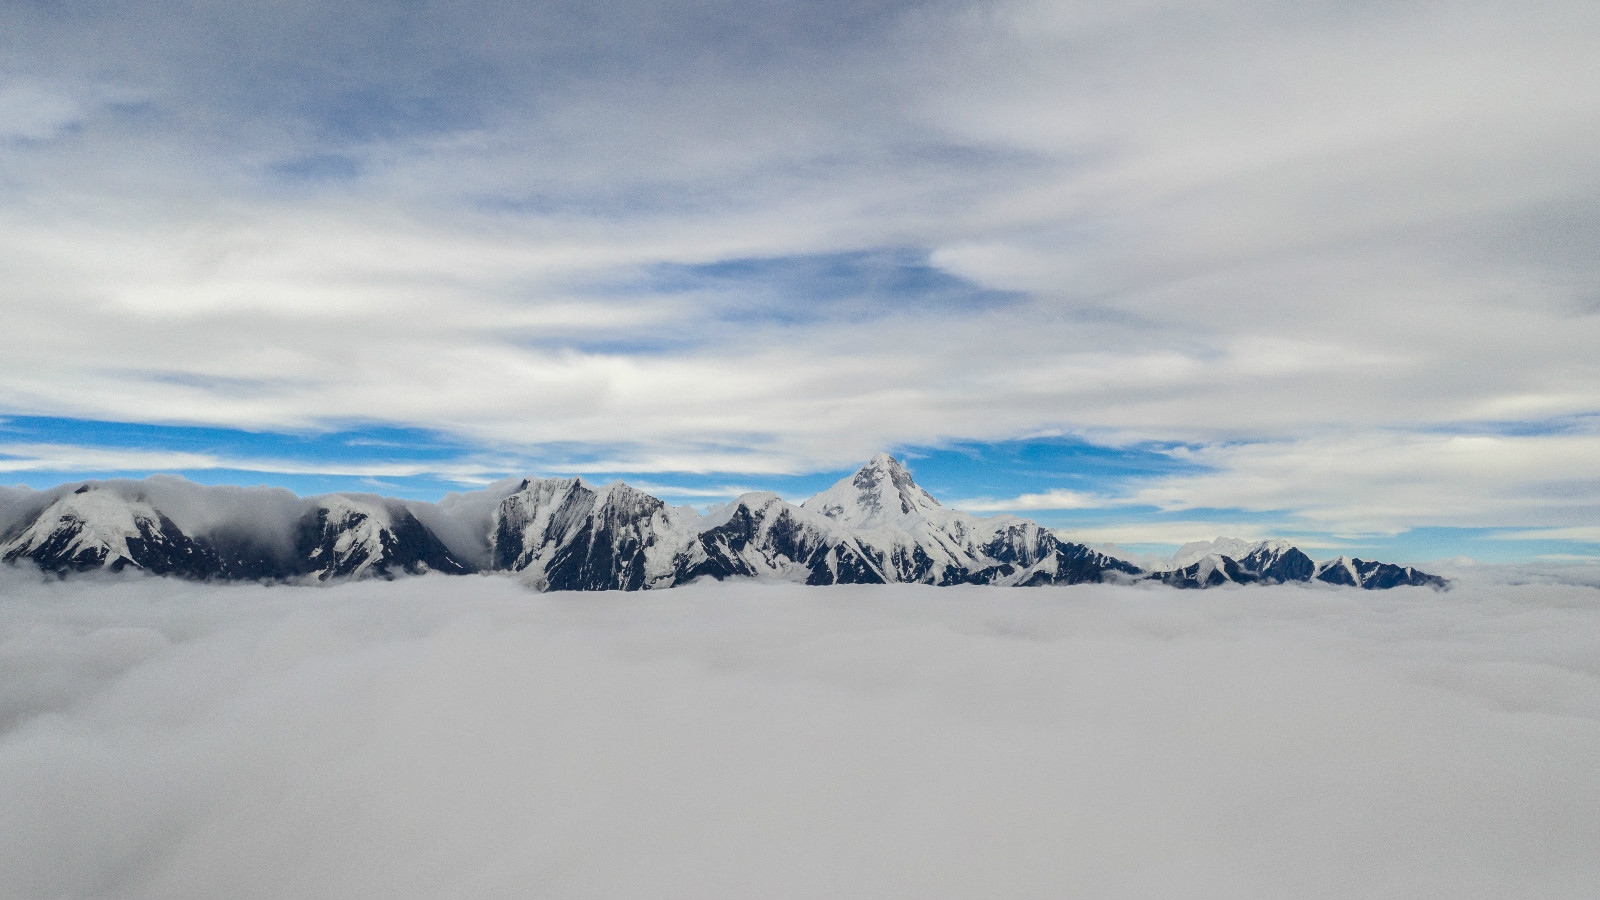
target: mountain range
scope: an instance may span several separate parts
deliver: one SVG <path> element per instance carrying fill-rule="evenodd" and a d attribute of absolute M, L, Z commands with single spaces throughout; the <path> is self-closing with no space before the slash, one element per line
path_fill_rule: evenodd
<path fill-rule="evenodd" d="M 891 455 L 878 454 L 857 472 L 796 506 L 767 491 L 750 493 L 705 513 L 673 506 L 621 482 L 598 486 L 581 478 L 511 479 L 479 491 L 451 495 L 435 505 L 355 493 L 300 498 L 282 489 L 203 486 L 164 475 L 137 481 L 103 481 L 0 494 L 0 559 L 63 575 L 98 570 L 132 570 L 202 580 L 321 581 L 420 574 L 511 573 L 536 590 L 632 590 L 668 588 L 703 578 L 768 578 L 815 585 L 905 583 L 1025 586 L 1147 580 L 1189 589 L 1238 584 L 1316 581 L 1371 589 L 1410 585 L 1445 586 L 1443 579 L 1405 566 L 1343 558 L 1319 563 L 1282 540 L 1252 543 L 1223 539 L 1184 546 L 1169 566 L 1149 571 L 1055 534 L 1034 522 L 1011 515 L 980 517 L 942 506 Z"/>

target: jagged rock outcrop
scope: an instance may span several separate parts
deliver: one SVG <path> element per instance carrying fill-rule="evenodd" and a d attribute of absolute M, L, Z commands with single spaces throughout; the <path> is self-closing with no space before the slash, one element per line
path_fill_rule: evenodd
<path fill-rule="evenodd" d="M 1091 582 L 1140 573 L 1137 567 L 1081 545 L 1062 540 L 1035 523 L 1013 516 L 978 517 L 945 507 L 914 482 L 909 472 L 889 454 L 878 454 L 858 472 L 806 501 L 801 508 L 819 513 L 849 530 L 868 560 L 876 564 L 885 581 L 926 583 L 940 585 L 971 583 L 1031 586 Z"/>
<path fill-rule="evenodd" d="M 1282 540 L 1251 542 L 1218 537 L 1213 541 L 1188 544 L 1181 548 L 1168 568 L 1150 573 L 1147 577 L 1179 588 L 1201 588 L 1235 584 L 1269 584 L 1316 581 L 1372 589 L 1381 589 L 1402 586 L 1446 587 L 1445 579 L 1410 568 L 1384 563 L 1340 559 L 1319 564 L 1297 548 Z"/>
<path fill-rule="evenodd" d="M 320 580 L 371 576 L 391 578 L 401 574 L 420 574 L 431 571 L 465 575 L 473 569 L 454 558 L 448 548 L 406 508 L 339 495 L 325 497 L 303 516 L 299 524 L 291 574 L 310 576 Z"/>
<path fill-rule="evenodd" d="M 14 563 L 26 560 L 44 571 L 65 574 L 95 570 L 121 571 L 131 569 L 195 579 L 244 580 L 337 579 L 357 577 L 390 577 L 434 571 L 462 574 L 473 570 L 454 558 L 440 540 L 405 508 L 379 499 L 335 494 L 313 500 L 294 526 L 295 541 L 287 548 L 241 528 L 220 528 L 208 534 L 188 535 L 148 497 L 93 485 L 83 485 L 49 504 L 15 533 L 0 540 L 0 559 Z"/>
<path fill-rule="evenodd" d="M 1170 567 L 1149 574 L 1126 561 L 1063 539 L 1036 523 L 1012 515 L 979 517 L 940 505 L 894 457 L 881 453 L 853 474 L 797 506 L 769 492 L 748 493 L 706 514 L 667 504 L 621 482 L 598 486 L 579 478 L 522 479 L 437 504 L 417 504 L 354 493 L 305 498 L 232 489 L 225 509 L 205 510 L 206 489 L 192 484 L 168 516 L 155 481 L 94 483 L 44 492 L 12 522 L 0 521 L 0 558 L 64 575 L 93 569 L 132 570 L 197 579 L 334 580 L 440 572 L 454 574 L 484 571 L 512 573 L 537 590 L 583 591 L 669 588 L 702 578 L 767 578 L 817 585 L 902 583 L 1035 586 L 1152 578 L 1177 587 L 1317 581 L 1373 588 L 1444 583 L 1435 576 L 1390 564 L 1342 559 L 1320 565 L 1286 542 L 1218 541 L 1187 545 Z"/>
<path fill-rule="evenodd" d="M 23 529 L 0 544 L 0 559 L 11 563 L 26 559 L 45 570 L 62 573 L 98 570 L 120 571 L 130 567 L 157 574 L 204 577 L 220 572 L 221 564 L 214 551 L 183 533 L 169 518 L 145 501 L 129 500 L 86 484 L 46 506 Z"/>
<path fill-rule="evenodd" d="M 1446 587 L 1445 579 L 1412 568 L 1374 561 L 1365 561 L 1358 558 L 1347 559 L 1342 556 L 1334 560 L 1318 565 L 1315 576 L 1316 580 L 1331 584 L 1353 586 L 1369 589 L 1385 589 L 1402 586 L 1421 586 Z"/>
<path fill-rule="evenodd" d="M 529 584 L 541 590 L 637 590 L 654 586 L 647 577 L 660 569 L 660 558 L 670 557 L 684 529 L 679 517 L 661 501 L 619 482 L 597 488 L 578 478 L 525 480 L 521 488 L 502 502 L 496 512 L 492 532 L 493 568 L 522 573 Z"/>

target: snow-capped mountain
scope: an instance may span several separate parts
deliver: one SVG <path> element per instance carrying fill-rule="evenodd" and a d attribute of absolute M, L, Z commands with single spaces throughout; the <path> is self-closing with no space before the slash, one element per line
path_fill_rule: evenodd
<path fill-rule="evenodd" d="M 1315 576 L 1316 580 L 1332 584 L 1357 586 L 1366 589 L 1385 589 L 1405 585 L 1427 585 L 1442 587 L 1447 583 L 1438 576 L 1425 573 L 1408 566 L 1404 567 L 1375 561 L 1365 561 L 1358 558 L 1347 559 L 1342 556 L 1337 559 L 1319 564 Z"/>
<path fill-rule="evenodd" d="M 503 500 L 495 512 L 491 535 L 492 568 L 521 573 L 525 581 L 540 590 L 635 590 L 655 586 L 666 567 L 664 562 L 691 534 L 680 515 L 660 500 L 620 482 L 596 488 L 579 477 L 523 481 L 521 488 Z"/>
<path fill-rule="evenodd" d="M 1303 582 L 1316 580 L 1371 589 L 1410 585 L 1444 586 L 1444 579 L 1410 568 L 1384 563 L 1338 560 L 1319 564 L 1290 543 L 1280 540 L 1253 542 L 1219 537 L 1213 541 L 1189 543 L 1181 547 L 1167 568 L 1151 573 L 1148 577 L 1176 587 L 1201 588 L 1232 584 Z"/>
<path fill-rule="evenodd" d="M 960 583 L 1045 584 L 1101 580 L 1109 571 L 1135 575 L 1137 568 L 1079 545 L 1065 543 L 1034 523 L 1008 516 L 985 519 L 945 508 L 916 484 L 904 467 L 887 455 L 879 455 L 853 475 L 797 507 L 768 492 L 749 493 L 705 515 L 673 508 L 620 482 L 596 487 L 579 478 L 526 480 L 499 504 L 491 524 L 492 568 L 519 573 L 530 585 L 543 590 L 647 589 L 669 587 L 699 578 L 762 577 L 826 584 L 916 582 L 944 585 Z"/>
<path fill-rule="evenodd" d="M 746 494 L 695 522 L 696 534 L 688 546 L 673 558 L 673 583 L 683 583 L 697 578 L 762 577 L 803 582 L 812 585 L 884 582 L 881 563 L 868 554 L 854 534 L 828 518 L 789 503 L 766 491 Z"/>
<path fill-rule="evenodd" d="M 377 576 L 382 577 L 438 571 L 453 574 L 467 574 L 472 568 L 456 560 L 442 542 L 405 507 L 348 495 L 324 496 L 301 520 L 294 559 L 304 565 L 293 574 L 308 575 L 324 581 L 331 578 Z"/>
<path fill-rule="evenodd" d="M 159 574 L 188 575 L 217 568 L 215 555 L 183 533 L 170 519 L 146 502 L 84 485 L 49 504 L 18 532 L 0 544 L 0 558 L 9 563 L 28 558 L 44 570 L 63 572 L 102 569 L 117 571 L 131 567 Z"/>
<path fill-rule="evenodd" d="M 291 522 L 261 524 L 278 526 L 251 531 L 234 522 L 190 535 L 157 507 L 158 501 L 137 483 L 85 484 L 57 498 L 0 538 L 0 559 L 14 563 L 26 559 L 43 570 L 62 574 L 98 569 L 117 571 L 129 568 L 196 579 L 282 580 L 307 577 L 317 579 L 418 574 L 429 570 L 464 574 L 472 569 L 455 560 L 443 543 L 405 507 L 379 498 L 356 495 L 329 495 L 296 504 Z M 283 508 L 270 511 L 282 517 Z"/>
<path fill-rule="evenodd" d="M 877 454 L 858 472 L 802 503 L 802 509 L 819 513 L 849 530 L 866 557 L 875 563 L 884 581 L 939 584 L 984 583 L 1020 585 L 1061 584 L 1103 580 L 1111 573 L 1138 574 L 1137 567 L 1060 538 L 1035 523 L 1013 516 L 979 517 L 944 507 L 916 483 L 904 466 L 887 454 Z"/>
<path fill-rule="evenodd" d="M 437 573 L 499 572 L 513 574 L 537 590 L 633 590 L 668 588 L 702 578 L 769 578 L 815 585 L 905 583 L 1029 586 L 1151 578 L 1179 587 L 1313 580 L 1368 587 L 1443 583 L 1432 575 L 1383 563 L 1340 559 L 1319 566 L 1287 542 L 1211 541 L 1184 546 L 1169 567 L 1150 573 L 1013 515 L 981 517 L 945 507 L 915 483 L 909 471 L 893 457 L 880 453 L 858 471 L 797 506 L 769 492 L 751 492 L 707 513 L 673 506 L 625 484 L 595 485 L 581 478 L 522 479 L 426 505 L 352 493 L 303 499 L 266 489 L 206 488 L 174 479 L 103 482 L 57 488 L 0 506 L 0 558 L 62 574 L 98 568 L 134 569 L 198 579 L 327 580 Z"/>

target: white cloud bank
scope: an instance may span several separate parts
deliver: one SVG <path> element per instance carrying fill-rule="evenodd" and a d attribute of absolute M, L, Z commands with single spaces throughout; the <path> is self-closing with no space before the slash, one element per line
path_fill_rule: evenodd
<path fill-rule="evenodd" d="M 1248 0 L 1093 5 L 1030 2 L 821 4 L 741 2 L 381 6 L 328 1 L 272 4 L 108 3 L 72 13 L 42 4 L 12 8 L 2 40 L 17 85 L 0 97 L 0 133 L 32 136 L 0 145 L 0 307 L 10 336 L 0 360 L 0 411 L 289 429 L 367 418 L 442 429 L 490 442 L 641 442 L 634 471 L 715 441 L 752 449 L 739 471 L 845 466 L 887 446 L 1007 438 L 1053 430 L 1212 443 L 1580 416 L 1599 410 L 1596 233 L 1600 62 L 1592 3 L 1269 4 Z M 888 249 L 924 250 L 942 270 L 1027 296 L 933 309 L 918 295 L 823 304 L 799 291 L 776 310 L 742 309 L 748 294 L 620 288 L 657 266 Z"/>
<path fill-rule="evenodd" d="M 224 897 L 1220 897 L 1589 898 L 1600 873 L 1600 590 L 1573 584 L 1512 585 L 1485 569 L 1452 592 L 1252 589 L 1195 593 L 1103 587 L 1029 591 L 710 584 L 659 595 L 529 595 L 505 579 L 430 578 L 319 589 L 202 586 L 151 579 L 50 583 L 0 569 L 0 893 L 7 896 Z"/>
<path fill-rule="evenodd" d="M 439 476 L 467 481 L 516 470 L 531 448 L 578 447 L 595 471 L 793 473 L 846 467 L 886 448 L 1055 434 L 1197 446 L 1211 474 L 1169 479 L 1129 498 L 1055 490 L 970 505 L 974 509 L 1054 510 L 1118 503 L 1278 512 L 1287 527 L 1346 535 L 1424 527 L 1585 528 L 1600 520 L 1600 269 L 1592 237 L 1600 231 L 1600 23 L 1591 0 L 1534 3 L 1035 2 L 736 2 L 385 4 L 298 0 L 264 4 L 110 1 L 91 5 L 9 4 L 0 38 L 0 413 L 286 430 L 375 421 L 442 431 L 485 455 Z M 700 263 L 897 252 L 972 283 L 964 301 L 942 302 L 872 271 L 831 300 L 796 284 L 673 282 Z M 54 446 L 0 448 L 0 472 L 130 466 L 140 470 L 221 466 L 294 473 L 290 462 Z M 328 463 L 317 471 L 384 478 L 421 470 Z M 535 470 L 581 471 L 547 458 Z"/>
<path fill-rule="evenodd" d="M 1299 527 L 1353 534 L 1392 533 L 1424 525 L 1491 526 L 1561 526 L 1545 536 L 1583 540 L 1600 509 L 1600 435 L 1583 433 L 1525 436 L 1379 433 L 1319 437 L 1296 441 L 1207 446 L 1196 451 L 1180 449 L 1175 454 L 1209 470 L 1165 479 L 1133 492 L 1128 499 L 1171 511 L 1211 507 L 1237 507 L 1254 510 L 1294 510 Z"/>

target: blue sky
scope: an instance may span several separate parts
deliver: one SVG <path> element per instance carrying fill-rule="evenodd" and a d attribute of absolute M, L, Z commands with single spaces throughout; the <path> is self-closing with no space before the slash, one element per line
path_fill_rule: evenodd
<path fill-rule="evenodd" d="M 1600 66 L 1594 5 L 1200 2 L 544 3 L 0 3 L 0 480 L 27 484 L 166 471 L 195 479 L 434 497 L 515 473 L 619 477 L 700 506 L 746 487 L 803 497 L 883 449 L 903 455 L 936 497 L 981 512 L 1017 511 L 1084 539 L 1148 552 L 1222 534 L 1419 559 L 1600 557 L 1600 202 Z"/>
<path fill-rule="evenodd" d="M 850 468 L 755 476 L 737 471 L 655 472 L 609 468 L 604 461 L 626 456 L 629 448 L 580 446 L 528 447 L 493 453 L 476 444 L 422 429 L 374 426 L 288 433 L 34 417 L 13 417 L 0 422 L 0 469 L 9 469 L 15 483 L 41 489 L 73 480 L 175 473 L 202 484 L 281 485 L 302 494 L 354 490 L 428 501 L 508 476 L 581 474 L 600 483 L 621 478 L 671 502 L 706 509 L 749 490 L 772 490 L 797 502 L 850 474 Z M 1164 555 L 1205 522 L 1228 534 L 1270 535 L 1292 539 L 1318 555 L 1348 554 L 1424 560 L 1466 555 L 1485 561 L 1588 558 L 1590 541 L 1506 535 L 1512 529 L 1428 527 L 1385 533 L 1330 535 L 1285 509 L 1204 508 L 1169 510 L 1127 499 L 1142 486 L 1178 474 L 1205 474 L 1206 468 L 1173 454 L 1188 449 L 1157 444 L 1108 448 L 1073 438 L 1060 437 L 894 448 L 924 487 L 949 504 L 983 513 L 1016 512 L 1082 540 L 1147 555 Z M 74 450 L 85 458 L 101 453 L 100 461 L 49 468 L 50 452 L 69 454 Z M 147 454 L 171 457 L 170 466 L 129 466 Z"/>

